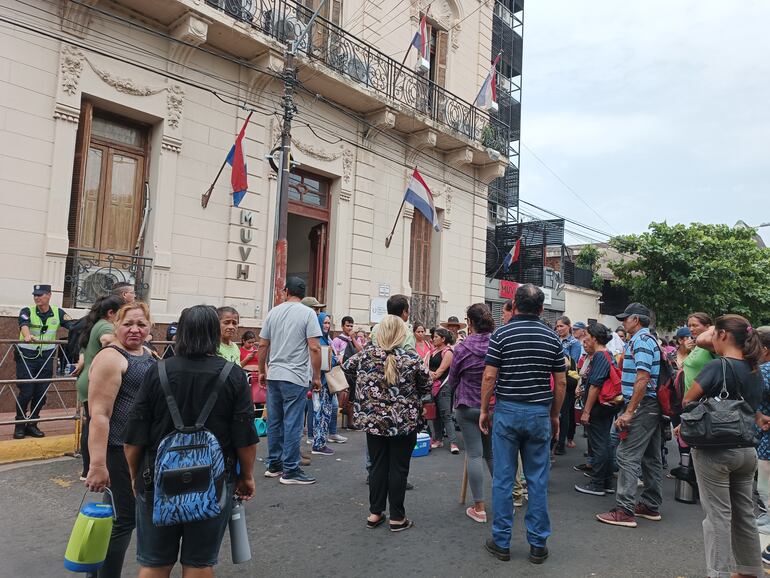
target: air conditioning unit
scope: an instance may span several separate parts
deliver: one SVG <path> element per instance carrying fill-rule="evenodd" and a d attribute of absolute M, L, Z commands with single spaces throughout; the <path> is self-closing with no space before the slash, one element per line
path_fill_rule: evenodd
<path fill-rule="evenodd" d="M 430 69 L 430 65 L 429 61 L 424 58 L 420 55 L 418 55 L 415 71 L 419 74 L 424 74 L 428 73 Z"/>
<path fill-rule="evenodd" d="M 346 72 L 352 78 L 368 86 L 371 84 L 371 77 L 370 68 L 363 62 L 354 56 L 349 59 Z"/>
<path fill-rule="evenodd" d="M 508 220 L 508 212 L 507 208 L 503 205 L 496 205 L 495 212 L 496 224 L 505 224 Z"/>
<path fill-rule="evenodd" d="M 510 94 L 512 92 L 513 84 L 511 79 L 501 75 L 497 75 L 497 80 L 498 88 Z"/>
<path fill-rule="evenodd" d="M 271 20 L 271 29 L 273 36 L 282 41 L 293 41 L 299 38 L 307 26 L 294 16 L 283 14 L 274 14 Z"/>
<path fill-rule="evenodd" d="M 554 288 L 554 269 L 550 267 L 544 267 L 543 272 L 543 287 L 548 288 Z"/>

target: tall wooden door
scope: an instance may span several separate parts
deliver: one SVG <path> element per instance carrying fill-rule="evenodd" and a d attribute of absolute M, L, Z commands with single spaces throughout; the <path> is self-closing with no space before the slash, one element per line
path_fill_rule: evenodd
<path fill-rule="evenodd" d="M 326 297 L 325 293 L 326 289 L 328 254 L 328 223 L 323 222 L 317 225 L 311 229 L 309 237 L 310 243 L 310 258 L 308 295 L 315 296 L 321 303 L 325 302 Z"/>
<path fill-rule="evenodd" d="M 413 293 L 426 294 L 430 294 L 431 243 L 433 228 L 426 218 L 419 211 L 415 210 L 412 222 L 411 233 L 410 264 L 410 273 L 409 277 L 410 283 Z"/>

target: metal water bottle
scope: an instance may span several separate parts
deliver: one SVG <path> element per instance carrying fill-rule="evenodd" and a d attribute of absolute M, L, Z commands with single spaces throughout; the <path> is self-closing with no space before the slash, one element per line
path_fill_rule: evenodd
<path fill-rule="evenodd" d="M 241 564 L 251 560 L 251 553 L 248 535 L 247 533 L 245 507 L 240 499 L 234 497 L 234 502 L 231 513 L 229 523 L 229 531 L 230 535 L 232 559 L 234 564 Z"/>

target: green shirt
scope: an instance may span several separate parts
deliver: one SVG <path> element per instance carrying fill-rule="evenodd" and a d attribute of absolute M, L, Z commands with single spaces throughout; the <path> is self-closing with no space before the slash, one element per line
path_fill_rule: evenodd
<path fill-rule="evenodd" d="M 685 392 L 687 392 L 701 371 L 711 360 L 716 359 L 716 356 L 707 350 L 700 347 L 695 347 L 685 359 L 683 363 L 684 379 L 684 384 Z"/>
<path fill-rule="evenodd" d="M 100 338 L 105 335 L 109 335 L 114 333 L 114 325 L 105 319 L 100 319 L 93 327 L 90 332 L 88 344 L 83 352 L 84 358 L 84 363 L 83 368 L 76 382 L 76 388 L 80 402 L 87 401 L 89 384 L 88 377 L 89 370 L 94 357 L 98 354 L 102 347 Z"/>
<path fill-rule="evenodd" d="M 218 355 L 226 360 L 234 363 L 240 367 L 240 348 L 233 341 L 228 345 L 220 343 L 218 350 Z"/>
<path fill-rule="evenodd" d="M 411 324 L 407 324 L 407 335 L 405 341 L 399 346 L 404 350 L 416 352 L 415 345 L 415 337 L 412 328 Z M 376 324 L 372 330 L 370 336 L 371 341 L 374 346 L 378 346 L 376 338 L 376 334 L 379 324 Z"/>

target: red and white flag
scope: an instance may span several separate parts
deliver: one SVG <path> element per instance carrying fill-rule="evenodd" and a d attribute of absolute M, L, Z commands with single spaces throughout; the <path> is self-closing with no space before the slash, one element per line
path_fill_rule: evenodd
<path fill-rule="evenodd" d="M 478 107 L 487 110 L 497 111 L 498 109 L 496 88 L 497 80 L 496 81 L 497 73 L 496 68 L 502 54 L 498 54 L 494 61 L 490 70 L 476 98 L 475 103 Z"/>

